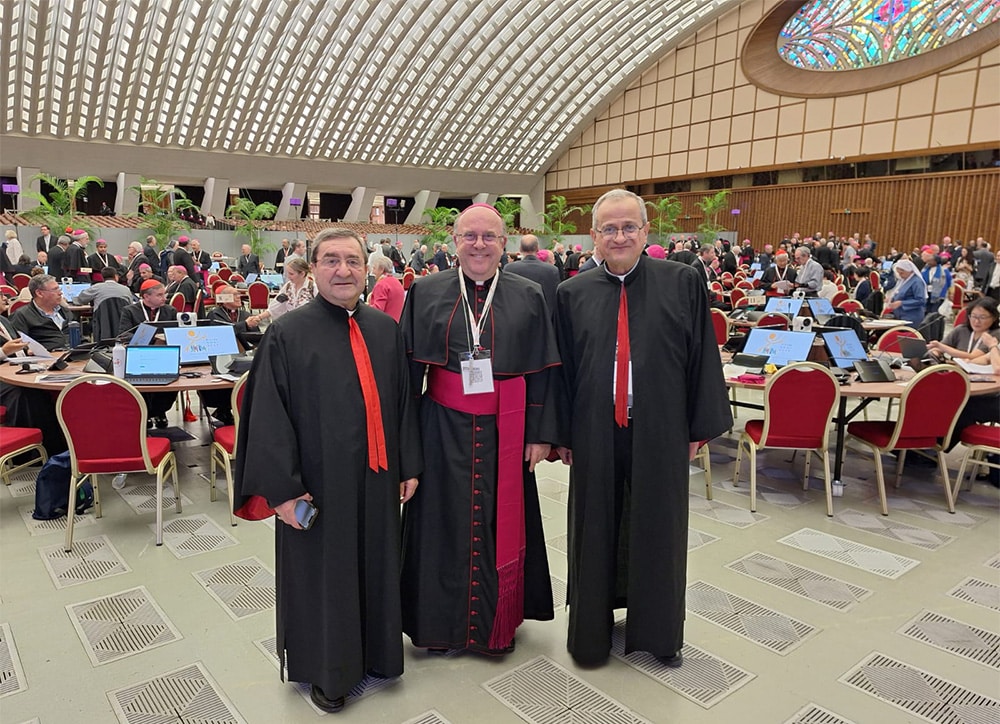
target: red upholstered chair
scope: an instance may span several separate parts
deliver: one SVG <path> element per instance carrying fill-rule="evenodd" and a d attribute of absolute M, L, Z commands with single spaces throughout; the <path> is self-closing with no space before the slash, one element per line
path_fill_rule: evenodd
<path fill-rule="evenodd" d="M 716 340 L 720 346 L 726 343 L 729 338 L 729 329 L 730 321 L 725 313 L 718 309 L 714 308 L 710 309 Z"/>
<path fill-rule="evenodd" d="M 230 284 L 245 283 L 245 278 L 241 275 L 237 273 L 231 273 L 229 280 Z"/>
<path fill-rule="evenodd" d="M 228 286 L 229 285 L 227 281 L 221 279 L 212 284 L 212 291 L 214 295 L 220 287 Z"/>
<path fill-rule="evenodd" d="M 895 487 L 899 488 L 907 449 L 931 449 L 936 451 L 949 512 L 954 513 L 954 503 L 944 456 L 943 441 L 949 439 L 957 417 L 969 398 L 969 380 L 964 371 L 957 367 L 945 366 L 934 366 L 920 372 L 908 382 L 900 401 L 898 421 L 858 421 L 849 423 L 847 429 L 848 438 L 861 442 L 874 453 L 876 475 L 883 515 L 888 515 L 884 475 L 881 455 L 892 450 L 899 450 L 896 473 Z"/>
<path fill-rule="evenodd" d="M 179 313 L 185 311 L 185 299 L 183 293 L 178 292 L 173 294 L 169 301 L 170 305 Z"/>
<path fill-rule="evenodd" d="M 0 432 L 0 477 L 7 486 L 11 484 L 10 476 L 14 473 L 38 463 L 43 464 L 47 461 L 47 454 L 42 443 L 42 430 L 35 428 L 13 427 L 1 427 Z M 36 453 L 33 457 L 19 464 L 8 466 L 14 458 L 30 452 Z"/>
<path fill-rule="evenodd" d="M 129 382 L 105 375 L 84 375 L 70 383 L 61 391 L 56 402 L 57 417 L 68 444 L 71 457 L 71 481 L 69 490 L 68 509 L 72 510 L 78 488 L 88 477 L 92 478 L 96 518 L 102 517 L 98 480 L 98 475 L 142 472 L 156 476 L 156 545 L 162 545 L 162 498 L 164 479 L 171 474 L 177 514 L 181 512 L 181 500 L 175 459 L 169 439 L 146 436 L 147 407 L 140 393 Z M 64 549 L 68 552 L 72 550 L 74 515 L 68 515 Z"/>
<path fill-rule="evenodd" d="M 904 337 L 914 339 L 921 339 L 919 333 L 908 327 L 897 327 L 889 330 L 878 339 L 875 346 L 876 351 L 900 354 L 901 350 L 899 342 L 899 338 Z"/>
<path fill-rule="evenodd" d="M 770 312 L 762 315 L 756 322 L 756 326 L 762 328 L 789 329 L 790 321 L 788 317 L 780 313 L 774 312 Z"/>
<path fill-rule="evenodd" d="M 746 291 L 742 289 L 738 286 L 732 290 L 730 294 L 730 303 L 734 309 L 738 306 L 740 302 L 746 298 Z"/>
<path fill-rule="evenodd" d="M 221 266 L 218 274 L 220 279 L 224 281 L 229 281 L 233 273 L 231 269 L 225 266 Z"/>
<path fill-rule="evenodd" d="M 964 307 L 958 311 L 954 320 L 953 326 L 957 327 L 964 324 L 967 318 L 967 309 Z"/>
<path fill-rule="evenodd" d="M 838 305 L 845 314 L 855 314 L 861 311 L 864 307 L 860 302 L 854 299 L 849 299 Z"/>
<path fill-rule="evenodd" d="M 249 303 L 250 311 L 267 309 L 269 302 L 269 298 L 270 290 L 268 286 L 262 282 L 254 282 L 248 286 Z"/>
<path fill-rule="evenodd" d="M 744 279 L 737 283 L 736 282 L 735 288 L 744 290 L 745 291 L 750 291 L 754 290 L 754 282 L 748 279 Z"/>
<path fill-rule="evenodd" d="M 964 285 L 958 283 L 954 283 L 950 291 L 950 295 L 952 311 L 956 312 L 964 309 L 965 305 L 964 297 L 965 291 Z"/>
<path fill-rule="evenodd" d="M 832 305 L 835 307 L 842 307 L 844 303 L 850 300 L 850 295 L 846 292 L 838 292 L 831 300 Z"/>
<path fill-rule="evenodd" d="M 24 289 L 30 281 L 30 275 L 22 273 L 13 274 L 13 278 L 10 280 L 11 284 L 19 290 Z"/>
<path fill-rule="evenodd" d="M 9 298 L 13 298 L 17 296 L 19 292 L 19 290 L 12 286 L 4 284 L 0 284 L 0 294 L 8 297 Z"/>
<path fill-rule="evenodd" d="M 404 271 L 402 279 L 402 283 L 404 291 L 408 291 L 412 284 L 415 278 L 415 273 L 412 268 L 407 267 Z"/>
<path fill-rule="evenodd" d="M 709 441 L 699 441 L 699 447 L 694 459 L 700 462 L 704 471 L 706 491 L 706 499 L 713 500 L 712 487 L 711 462 L 710 457 L 710 450 L 708 445 Z"/>
<path fill-rule="evenodd" d="M 9 305 L 7 313 L 9 317 L 13 315 L 16 311 L 22 307 L 30 303 L 23 300 L 14 300 Z"/>
<path fill-rule="evenodd" d="M 215 282 L 221 279 L 218 273 L 213 272 L 207 276 L 206 283 L 209 288 L 213 287 Z"/>
<path fill-rule="evenodd" d="M 1000 469 L 1000 463 L 991 462 L 987 459 L 987 455 L 1000 455 L 1000 425 L 974 424 L 965 427 L 960 434 L 960 441 L 966 448 L 966 453 L 963 459 L 953 490 L 953 498 L 957 500 L 967 465 L 972 462 L 967 489 L 971 489 L 975 471 L 979 465 Z"/>
<path fill-rule="evenodd" d="M 879 291 L 881 282 L 880 276 L 878 272 L 873 270 L 869 274 L 869 280 L 872 291 Z"/>
<path fill-rule="evenodd" d="M 770 378 L 764 390 L 764 418 L 748 420 L 740 437 L 732 484 L 737 485 L 743 449 L 747 447 L 750 457 L 750 510 L 756 512 L 756 452 L 764 447 L 810 451 L 806 456 L 803 489 L 808 489 L 809 470 L 811 461 L 811 451 L 816 450 L 822 459 L 827 503 L 827 516 L 833 516 L 832 490 L 828 444 L 830 424 L 840 399 L 840 390 L 837 380 L 827 368 L 813 362 L 800 362 L 786 366 Z"/>
<path fill-rule="evenodd" d="M 226 477 L 230 511 L 231 525 L 236 527 L 237 523 L 233 510 L 233 476 L 231 463 L 236 457 L 238 431 L 240 422 L 240 416 L 245 386 L 249 372 L 242 375 L 233 387 L 231 398 L 231 407 L 233 412 L 235 423 L 213 429 L 213 441 L 210 454 L 210 469 L 209 480 L 211 487 L 210 499 L 214 502 L 217 496 L 215 484 L 217 463 L 221 464 Z"/>
<path fill-rule="evenodd" d="M 727 289 L 732 289 L 735 284 L 735 279 L 733 274 L 729 272 L 724 272 L 720 277 L 720 281 L 723 286 Z"/>

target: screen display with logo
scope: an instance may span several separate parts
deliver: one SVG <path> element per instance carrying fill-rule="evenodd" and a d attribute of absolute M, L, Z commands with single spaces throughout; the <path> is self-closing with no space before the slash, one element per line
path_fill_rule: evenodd
<path fill-rule="evenodd" d="M 809 307 L 814 316 L 824 315 L 828 315 L 828 316 L 836 314 L 834 307 L 830 300 L 822 297 L 818 297 L 808 299 Z"/>
<path fill-rule="evenodd" d="M 808 332 L 798 332 L 774 329 L 754 328 L 749 333 L 743 350 L 744 354 L 763 355 L 768 356 L 768 363 L 780 366 L 794 362 L 804 361 L 808 358 L 816 333 Z"/>
<path fill-rule="evenodd" d="M 233 327 L 228 325 L 183 327 L 168 328 L 164 330 L 168 345 L 176 345 L 180 347 L 180 361 L 182 365 L 199 364 L 209 364 L 209 356 L 231 354 L 238 354 L 239 350 Z"/>
<path fill-rule="evenodd" d="M 823 332 L 821 335 L 829 351 L 833 363 L 838 367 L 851 369 L 855 360 L 867 360 L 868 356 L 855 331 L 851 329 Z"/>
<path fill-rule="evenodd" d="M 785 314 L 793 317 L 798 315 L 804 302 L 802 299 L 781 297 L 772 297 L 768 299 L 764 312 L 773 312 Z"/>

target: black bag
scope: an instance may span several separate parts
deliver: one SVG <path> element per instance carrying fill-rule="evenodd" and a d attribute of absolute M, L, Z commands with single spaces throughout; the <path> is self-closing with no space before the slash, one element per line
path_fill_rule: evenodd
<path fill-rule="evenodd" d="M 67 451 L 50 457 L 41 469 L 36 479 L 35 506 L 32 517 L 37 520 L 47 520 L 56 519 L 66 515 L 66 507 L 68 499 L 68 488 L 71 476 L 71 454 Z M 94 505 L 93 485 L 88 481 L 78 488 L 75 509 L 76 514 L 81 514 Z"/>

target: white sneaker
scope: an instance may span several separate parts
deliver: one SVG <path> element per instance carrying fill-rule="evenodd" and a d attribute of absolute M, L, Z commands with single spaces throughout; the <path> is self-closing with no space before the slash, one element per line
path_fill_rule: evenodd
<path fill-rule="evenodd" d="M 112 484 L 113 489 L 118 490 L 122 490 L 126 486 L 126 482 L 127 474 L 121 473 L 116 475 L 113 479 Z"/>

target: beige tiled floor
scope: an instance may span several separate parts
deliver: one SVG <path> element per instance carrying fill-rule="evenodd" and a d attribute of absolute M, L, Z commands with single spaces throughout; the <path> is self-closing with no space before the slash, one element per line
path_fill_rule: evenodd
<path fill-rule="evenodd" d="M 613 659 L 601 669 L 577 669 L 565 650 L 566 612 L 560 607 L 554 622 L 525 624 L 518 633 L 516 652 L 502 661 L 467 655 L 430 658 L 406 644 L 405 676 L 353 699 L 336 719 L 351 722 L 520 722 L 508 704 L 520 702 L 521 717 L 530 721 L 771 722 L 871 722 L 948 721 L 996 721 L 995 700 L 1000 699 L 1000 496 L 984 482 L 960 499 L 957 516 L 948 515 L 930 467 L 911 467 L 886 520 L 878 515 L 870 457 L 848 452 L 845 497 L 836 500 L 837 519 L 825 517 L 821 481 L 813 479 L 809 492 L 801 491 L 802 455 L 771 451 L 762 458 L 757 516 L 749 516 L 746 485 L 731 486 L 734 442 L 726 437 L 713 443 L 714 502 L 705 501 L 702 473 L 693 471 L 686 664 L 679 672 L 664 672 L 640 655 Z M 207 450 L 200 439 L 175 445 L 181 465 L 184 514 L 165 511 L 166 546 L 154 546 L 151 512 L 137 513 L 104 480 L 104 518 L 77 528 L 78 551 L 88 550 L 87 563 L 68 563 L 60 555 L 63 529 L 30 531 L 18 508 L 31 507 L 32 497 L 14 497 L 15 486 L 0 493 L 0 636 L 16 650 L 17 663 L 0 661 L 0 721 L 54 723 L 140 721 L 130 710 L 161 707 L 161 697 L 187 700 L 189 716 L 204 715 L 212 698 L 219 721 L 310 722 L 319 715 L 293 685 L 281 683 L 267 641 L 274 634 L 271 581 L 274 531 L 264 523 L 229 526 L 223 482 L 219 501 L 209 502 Z M 565 549 L 567 472 L 561 465 L 543 464 L 539 484 L 552 574 L 558 591 L 566 577 Z M 924 699 L 920 711 L 906 711 L 846 681 L 874 653 L 908 666 L 876 661 L 862 672 L 887 695 Z M 961 688 L 988 698 L 972 708 L 960 709 Z M 188 424 L 190 433 L 205 439 L 208 429 L 202 422 Z M 134 686 L 174 671 L 157 685 Z M 946 692 L 932 677 L 960 687 Z M 189 721 L 181 714 L 157 721 Z M 129 646 L 149 647 L 128 656 Z M 131 490 L 145 480 L 132 476 Z"/>

